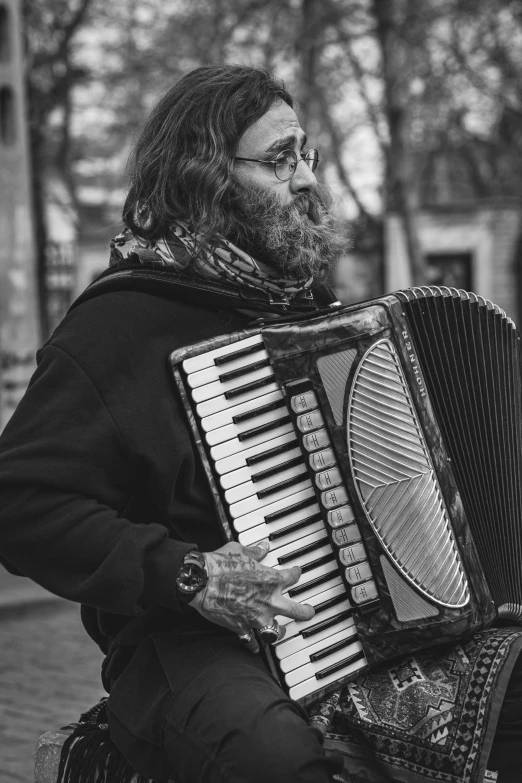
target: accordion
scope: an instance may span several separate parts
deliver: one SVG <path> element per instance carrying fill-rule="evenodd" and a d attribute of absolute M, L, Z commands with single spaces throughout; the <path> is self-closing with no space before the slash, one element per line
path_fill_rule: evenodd
<path fill-rule="evenodd" d="M 441 643 L 459 640 L 500 619 L 522 621 L 521 418 L 520 337 L 513 322 L 497 307 L 477 295 L 446 288 L 417 288 L 352 306 L 330 308 L 308 317 L 264 322 L 258 328 L 212 339 L 174 352 L 170 357 L 175 378 L 206 473 L 225 538 L 248 546 L 268 537 L 271 549 L 262 563 L 279 569 L 299 565 L 303 575 L 286 595 L 315 607 L 315 617 L 305 622 L 276 618 L 287 626 L 284 639 L 269 651 L 270 662 L 288 696 L 306 705 L 380 663 Z"/>

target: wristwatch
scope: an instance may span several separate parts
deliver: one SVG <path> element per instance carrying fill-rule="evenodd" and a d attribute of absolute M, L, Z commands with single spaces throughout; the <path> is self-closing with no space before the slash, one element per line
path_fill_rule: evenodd
<path fill-rule="evenodd" d="M 190 550 L 184 557 L 176 578 L 176 585 L 179 602 L 186 604 L 191 601 L 197 593 L 204 589 L 207 583 L 208 579 L 204 555 L 200 552 L 196 550 Z"/>

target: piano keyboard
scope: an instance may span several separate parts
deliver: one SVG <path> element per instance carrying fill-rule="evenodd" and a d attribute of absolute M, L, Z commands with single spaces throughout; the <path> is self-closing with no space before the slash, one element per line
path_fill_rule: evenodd
<path fill-rule="evenodd" d="M 239 542 L 248 547 L 268 537 L 271 549 L 262 563 L 279 569 L 299 565 L 302 573 L 299 582 L 284 592 L 292 600 L 313 605 L 316 613 L 310 621 L 298 622 L 282 616 L 276 619 L 287 628 L 285 637 L 274 650 L 290 698 L 301 699 L 363 668 L 366 661 L 353 619 L 353 607 L 367 605 L 378 600 L 377 589 L 336 459 L 315 394 L 310 387 L 292 394 L 290 384 L 285 395 L 276 381 L 261 335 L 256 335 L 185 360 L 183 368 L 198 418 L 228 510 L 229 519 Z"/>

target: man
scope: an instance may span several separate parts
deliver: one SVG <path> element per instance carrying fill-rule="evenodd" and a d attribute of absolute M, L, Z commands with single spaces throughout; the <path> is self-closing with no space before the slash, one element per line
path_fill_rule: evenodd
<path fill-rule="evenodd" d="M 176 348 L 247 327 L 255 316 L 313 312 L 315 283 L 330 270 L 343 244 L 317 193 L 317 152 L 308 148 L 289 95 L 278 81 L 262 70 L 236 66 L 199 68 L 176 84 L 153 111 L 135 148 L 131 186 L 124 210 L 125 231 L 113 244 L 112 267 L 129 271 L 134 287 L 107 289 L 75 306 L 39 353 L 39 365 L 26 394 L 0 440 L 0 553 L 7 568 L 28 576 L 62 597 L 81 602 L 84 626 L 106 655 L 102 680 L 109 691 L 108 716 L 112 738 L 133 768 L 144 776 L 178 781 L 326 782 L 339 767 L 333 757 L 327 757 L 303 710 L 284 696 L 259 657 L 252 628 L 283 637 L 274 617 L 312 618 L 313 608 L 282 596 L 300 577 L 299 567 L 277 571 L 263 565 L 267 543 L 249 549 L 224 541 L 168 365 L 169 354 Z M 154 289 L 143 288 L 131 270 L 152 268 L 164 276 Z"/>

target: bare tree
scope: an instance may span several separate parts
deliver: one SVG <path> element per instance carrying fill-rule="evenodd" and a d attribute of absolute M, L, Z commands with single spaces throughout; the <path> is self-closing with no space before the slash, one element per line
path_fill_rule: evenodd
<path fill-rule="evenodd" d="M 46 254 L 48 242 L 47 229 L 45 221 L 44 184 L 46 161 L 50 160 L 58 168 L 74 194 L 73 180 L 71 174 L 71 140 L 70 135 L 71 95 L 74 86 L 87 77 L 86 71 L 75 66 L 73 55 L 74 38 L 86 21 L 94 0 L 25 0 L 23 7 L 26 40 L 27 66 L 26 74 L 29 116 L 29 132 L 37 254 L 37 282 L 42 335 L 47 336 L 49 332 L 46 295 Z M 51 117 L 61 111 L 61 117 L 51 126 Z"/>

